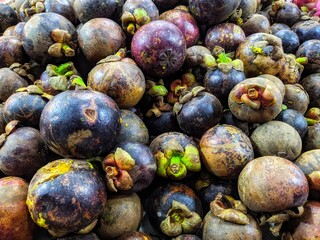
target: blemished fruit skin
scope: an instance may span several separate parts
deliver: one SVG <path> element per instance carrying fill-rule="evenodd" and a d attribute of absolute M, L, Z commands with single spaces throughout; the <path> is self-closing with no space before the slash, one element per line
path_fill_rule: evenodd
<path fill-rule="evenodd" d="M 111 98 L 104 94 L 96 91 L 88 90 L 68 90 L 57 95 L 47 103 L 41 115 L 40 122 L 40 132 L 49 148 L 56 153 L 64 157 L 83 159 L 101 155 L 104 156 L 112 148 L 116 141 L 116 137 L 120 130 L 120 111 L 118 106 Z"/>
<path fill-rule="evenodd" d="M 238 191 L 241 201 L 251 210 L 257 212 L 279 212 L 291 208 L 301 206 L 307 201 L 309 191 L 309 187 L 307 179 L 302 171 L 292 162 L 284 158 L 275 156 L 265 156 L 263 157 L 255 158 L 244 167 L 239 176 L 238 181 Z"/>
<path fill-rule="evenodd" d="M 34 222 L 41 227 L 47 229 L 58 236 L 62 236 L 68 233 L 77 232 L 90 225 L 98 218 L 106 204 L 107 196 L 105 184 L 99 173 L 92 164 L 83 160 L 63 159 L 59 159 L 51 162 L 39 169 L 30 182 L 27 198 L 26 202 L 31 216 Z"/>
<path fill-rule="evenodd" d="M 23 239 L 28 240 L 32 240 L 36 229 L 36 224 L 32 220 L 29 214 L 26 202 L 28 187 L 28 182 L 20 177 L 7 176 L 0 179 L 0 196 L 1 194 L 0 203 L 0 225 L 1 239 L 6 240 L 18 240 Z"/>

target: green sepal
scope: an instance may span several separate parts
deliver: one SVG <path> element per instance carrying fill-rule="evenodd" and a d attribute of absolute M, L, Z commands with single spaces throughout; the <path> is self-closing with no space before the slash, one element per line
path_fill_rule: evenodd
<path fill-rule="evenodd" d="M 181 158 L 181 162 L 186 166 L 187 170 L 194 172 L 199 172 L 201 169 L 201 164 L 199 152 L 196 146 L 190 144 L 185 147 L 185 151 L 183 157 Z"/>

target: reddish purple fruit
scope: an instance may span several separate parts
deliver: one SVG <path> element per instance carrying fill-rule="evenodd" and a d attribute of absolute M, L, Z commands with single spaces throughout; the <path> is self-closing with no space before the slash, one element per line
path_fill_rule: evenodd
<path fill-rule="evenodd" d="M 184 36 L 177 26 L 170 22 L 162 20 L 157 20 L 142 26 L 135 34 L 131 43 L 131 53 L 138 66 L 142 69 L 145 74 L 156 77 L 161 77 L 168 76 L 178 71 L 183 65 L 186 55 L 186 42 Z"/>
<path fill-rule="evenodd" d="M 165 12 L 160 15 L 160 19 L 168 21 L 176 25 L 181 31 L 185 37 L 187 46 L 188 47 L 195 45 L 199 38 L 199 29 L 198 24 L 194 17 L 188 12 L 183 10 L 177 9 L 172 9 Z"/>

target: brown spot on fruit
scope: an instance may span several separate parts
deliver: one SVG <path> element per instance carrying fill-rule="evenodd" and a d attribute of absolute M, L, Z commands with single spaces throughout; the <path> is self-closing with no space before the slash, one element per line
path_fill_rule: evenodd
<path fill-rule="evenodd" d="M 91 123 L 91 124 L 95 122 L 97 118 L 97 112 L 93 109 L 88 108 L 86 109 L 85 110 L 84 115 L 85 115 L 89 123 Z"/>

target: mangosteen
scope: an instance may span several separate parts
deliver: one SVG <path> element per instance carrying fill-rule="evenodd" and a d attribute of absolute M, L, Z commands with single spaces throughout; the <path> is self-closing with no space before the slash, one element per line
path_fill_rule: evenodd
<path fill-rule="evenodd" d="M 215 46 L 219 46 L 223 48 L 226 53 L 233 52 L 235 51 L 240 43 L 243 42 L 246 36 L 245 33 L 241 27 L 233 23 L 228 22 L 224 22 L 215 25 L 208 29 L 206 33 L 204 45 L 212 52 L 214 50 Z"/>
<path fill-rule="evenodd" d="M 2 139 L 0 151 L 0 170 L 4 173 L 9 176 L 18 176 L 30 181 L 30 180 L 36 172 L 36 171 L 47 163 L 48 150 L 46 145 L 41 136 L 40 131 L 34 128 L 30 127 L 16 127 L 17 122 L 13 121 L 6 125 L 6 132 L 1 137 Z"/>
<path fill-rule="evenodd" d="M 210 129 L 204 133 L 200 140 L 199 145 L 200 150 L 203 164 L 208 171 L 212 174 L 220 178 L 225 179 L 237 179 L 238 176 L 243 167 L 254 158 L 254 150 L 250 140 L 248 136 L 242 131 L 235 126 L 223 124 L 224 125 L 218 125 Z"/>
<path fill-rule="evenodd" d="M 320 73 L 314 73 L 304 77 L 300 82 L 303 88 L 308 94 L 310 102 L 309 107 L 320 107 Z"/>
<path fill-rule="evenodd" d="M 168 21 L 174 24 L 180 29 L 184 36 L 186 41 L 186 44 L 187 48 L 188 48 L 196 44 L 200 36 L 200 32 L 197 21 L 194 18 L 188 11 L 187 7 L 184 8 L 187 8 L 183 10 L 181 6 L 164 12 L 160 15 L 160 19 Z"/>
<path fill-rule="evenodd" d="M 273 119 L 281 112 L 282 108 L 282 102 L 283 98 L 281 93 L 278 87 L 270 80 L 266 78 L 260 77 L 255 77 L 251 78 L 248 78 L 237 84 L 234 87 L 229 94 L 228 100 L 228 104 L 229 108 L 233 115 L 240 120 L 245 121 L 252 123 L 260 123 L 269 121 Z"/>
<path fill-rule="evenodd" d="M 241 12 L 241 18 L 242 20 L 246 20 L 248 18 L 253 14 L 257 12 L 260 6 L 259 5 L 259 1 L 253 0 L 241 0 L 239 7 L 237 9 L 238 12 Z"/>
<path fill-rule="evenodd" d="M 84 234 L 69 234 L 63 237 L 60 237 L 56 239 L 58 240 L 100 240 L 100 238 L 98 237 L 96 233 L 92 232 Z"/>
<path fill-rule="evenodd" d="M 214 95 L 206 91 L 204 87 L 200 86 L 193 88 L 189 91 L 184 92 L 179 98 L 179 102 L 175 103 L 173 110 L 176 116 L 178 124 L 182 131 L 186 134 L 195 138 L 199 138 L 203 135 L 205 131 L 219 123 L 222 117 L 223 112 L 223 108 L 221 103 L 219 99 Z"/>
<path fill-rule="evenodd" d="M 307 132 L 304 138 L 304 150 L 306 151 L 320 148 L 320 123 L 317 123 L 309 127 Z"/>
<path fill-rule="evenodd" d="M 132 142 L 139 142 L 143 144 L 148 144 L 149 142 L 149 132 L 147 127 L 143 120 L 135 113 L 132 111 L 124 109 L 121 109 L 121 120 L 122 118 L 120 131 L 117 137 L 117 141 L 115 142 L 119 143 L 127 141 Z"/>
<path fill-rule="evenodd" d="M 320 35 L 320 25 L 319 21 L 318 21 L 310 19 L 309 20 L 299 21 L 292 26 L 291 29 L 298 35 L 300 42 L 301 43 L 313 39 L 319 39 Z"/>
<path fill-rule="evenodd" d="M 139 28 L 144 25 L 150 22 L 151 21 L 159 20 L 159 11 L 157 7 L 153 1 L 151 0 L 126 0 L 122 8 L 121 20 L 122 26 L 125 32 L 132 36 L 133 35 L 134 35 Z"/>
<path fill-rule="evenodd" d="M 209 0 L 189 0 L 188 2 L 188 6 L 192 15 L 194 16 L 199 23 L 200 24 L 206 24 L 210 26 L 220 23 L 226 20 L 236 11 L 240 4 L 241 0 L 231 0 L 233 1 L 225 0 L 218 0 L 213 2 Z"/>
<path fill-rule="evenodd" d="M 215 199 L 210 203 L 210 210 L 205 216 L 203 220 L 202 233 L 202 238 L 205 239 L 228 240 L 238 239 L 258 240 L 262 240 L 262 233 L 257 221 L 247 212 L 247 208 L 241 201 L 233 199 L 232 197 L 223 195 L 224 194 L 219 193 Z"/>
<path fill-rule="evenodd" d="M 308 61 L 306 57 L 301 57 L 297 58 L 294 54 L 284 54 L 285 62 L 282 66 L 282 68 L 276 76 L 280 78 L 284 84 L 293 84 L 298 83 L 300 79 L 303 72 L 304 68 Z"/>
<path fill-rule="evenodd" d="M 36 225 L 31 218 L 26 204 L 27 195 L 29 183 L 25 180 L 19 177 L 9 176 L 0 179 L 0 193 L 1 197 L 0 202 L 0 213 L 1 217 L 0 219 L 1 239 L 6 240 L 18 239 L 33 240 L 35 235 L 36 229 Z"/>
<path fill-rule="evenodd" d="M 34 83 L 42 89 L 42 91 L 50 95 L 56 95 L 61 92 L 64 91 L 68 90 L 73 84 L 73 80 L 78 77 L 79 72 L 78 71 L 75 67 L 73 63 L 74 62 L 67 62 L 59 65 L 49 64 L 46 66 L 45 70 L 41 73 L 40 78 Z"/>
<path fill-rule="evenodd" d="M 199 197 L 201 199 L 204 212 L 208 212 L 210 209 L 210 203 L 216 198 L 219 193 L 230 196 L 234 197 L 238 197 L 237 194 L 236 182 L 231 180 L 225 180 L 215 176 L 208 171 L 204 168 L 203 168 L 200 173 L 196 178 L 195 182 L 194 187 L 193 187 L 196 193 Z"/>
<path fill-rule="evenodd" d="M 260 74 L 262 75 L 258 75 L 258 77 L 268 78 L 266 79 L 270 80 L 277 86 L 281 93 L 282 97 L 284 97 L 285 93 L 285 85 L 282 80 L 275 76 L 270 74 Z"/>
<path fill-rule="evenodd" d="M 319 72 L 320 70 L 320 39 L 313 39 L 306 41 L 301 44 L 300 45 L 295 54 L 297 58 L 303 57 L 307 58 L 307 62 L 304 66 L 306 72 L 311 74 L 312 73 Z"/>
<path fill-rule="evenodd" d="M 138 192 L 148 187 L 152 182 L 156 174 L 157 166 L 156 159 L 150 147 L 138 142 L 123 142 L 116 145 L 109 153 L 104 159 L 102 163 L 105 173 L 105 179 L 108 190 L 115 192 L 129 192 L 131 191 Z"/>
<path fill-rule="evenodd" d="M 9 67 L 14 63 L 20 63 L 22 64 L 27 62 L 29 58 L 28 57 L 25 52 L 21 41 L 19 38 L 12 36 L 0 36 L 0 68 Z"/>
<path fill-rule="evenodd" d="M 137 231 L 142 221 L 143 215 L 143 210 L 140 198 L 136 193 L 122 194 L 119 193 L 115 194 L 108 194 L 108 199 L 106 205 L 103 210 L 99 218 L 99 222 L 97 226 L 96 231 L 98 235 L 101 239 L 115 239 L 125 234 L 133 231 Z"/>
<path fill-rule="evenodd" d="M 314 149 L 312 150 L 308 150 L 303 153 L 296 159 L 295 163 L 303 172 L 306 176 L 308 180 L 310 190 L 309 193 L 309 199 L 318 200 L 319 200 L 320 192 L 319 176 L 320 166 L 320 150 L 318 149 Z"/>
<path fill-rule="evenodd" d="M 21 21 L 26 22 L 35 14 L 46 12 L 52 12 L 56 13 L 65 17 L 69 20 L 75 25 L 78 23 L 73 6 L 73 1 L 67 0 L 59 0 L 58 2 L 54 0 L 36 0 L 32 1 L 24 1 L 18 10 Z"/>
<path fill-rule="evenodd" d="M 277 34 L 275 33 L 281 30 L 291 30 L 291 28 L 287 25 L 283 23 L 274 23 L 270 26 L 271 34 L 275 34 L 273 35 Z"/>
<path fill-rule="evenodd" d="M 165 184 L 153 190 L 149 199 L 147 211 L 151 225 L 154 229 L 167 238 L 170 237 L 176 237 L 182 234 L 192 234 L 197 232 L 200 228 L 202 222 L 203 212 L 202 206 L 200 200 L 192 189 L 186 185 L 181 183 L 171 182 L 172 183 Z"/>
<path fill-rule="evenodd" d="M 248 36 L 255 33 L 265 33 L 269 34 L 271 25 L 269 19 L 265 16 L 261 14 L 257 13 L 253 13 L 241 26 L 241 27 L 246 36 Z"/>
<path fill-rule="evenodd" d="M 114 21 L 110 19 L 106 18 L 94 18 L 84 23 L 82 27 L 78 31 L 78 38 L 79 46 L 86 59 L 91 63 L 96 64 L 100 60 L 110 55 L 114 54 L 121 48 L 125 47 L 125 41 L 126 37 L 124 32 L 120 25 Z M 91 36 L 96 36 L 94 38 Z"/>
<path fill-rule="evenodd" d="M 227 104 L 228 95 L 234 86 L 239 83 L 246 79 L 246 77 L 243 71 L 243 64 L 241 60 L 233 60 L 229 58 L 222 52 L 219 56 L 217 67 L 212 69 L 209 69 L 206 73 L 203 80 L 203 85 L 207 91 L 217 97 L 223 105 Z"/>
<path fill-rule="evenodd" d="M 104 94 L 96 91 L 83 89 L 84 90 L 68 90 L 58 94 L 47 103 L 41 114 L 39 128 L 44 140 L 51 150 L 64 157 L 84 158 L 88 158 L 96 156 L 105 156 L 114 145 L 118 134 L 120 130 L 120 111 L 117 105 L 111 98 Z"/>
<path fill-rule="evenodd" d="M 158 115 L 154 115 L 156 114 L 149 115 L 149 114 L 144 117 L 144 123 L 145 123 L 149 133 L 150 133 L 150 136 L 157 136 L 163 133 L 174 131 L 180 131 L 180 129 L 176 118 L 174 114 L 171 109 L 170 111 L 163 111 L 159 112 L 162 114 Z"/>
<path fill-rule="evenodd" d="M 17 38 L 21 40 L 22 40 L 23 29 L 25 24 L 25 22 L 21 22 L 17 23 L 17 24 L 6 29 L 6 31 L 4 31 L 3 36 L 12 36 Z"/>
<path fill-rule="evenodd" d="M 295 54 L 297 50 L 300 45 L 300 41 L 298 36 L 295 32 L 290 29 L 282 29 L 284 30 L 280 30 L 273 34 L 276 36 L 280 38 L 282 42 L 282 46 L 285 53 L 288 53 Z"/>
<path fill-rule="evenodd" d="M 2 67 L 4 68 L 0 68 L 0 100 L 2 101 L 6 101 L 17 89 L 28 86 L 28 82 L 22 77 L 18 74 L 13 71 L 9 68 Z"/>
<path fill-rule="evenodd" d="M 271 11 L 270 9 L 269 14 L 271 16 L 272 22 L 283 23 L 289 26 L 290 27 L 300 20 L 301 16 L 301 11 L 299 7 L 295 4 L 291 2 L 287 2 L 282 0 L 277 0 L 272 3 Z"/>
<path fill-rule="evenodd" d="M 238 190 L 241 201 L 251 210 L 255 212 L 279 212 L 291 208 L 301 206 L 307 201 L 309 190 L 308 182 L 304 174 L 299 167 L 289 160 L 281 157 L 273 156 L 265 156 L 256 158 L 251 161 L 244 167 L 239 176 L 238 181 Z"/>
<path fill-rule="evenodd" d="M 287 108 L 296 110 L 302 113 L 303 115 L 307 111 L 309 104 L 310 101 L 309 96 L 307 92 L 300 84 L 285 84 L 285 95 L 283 99 L 283 104 L 287 106 Z"/>
<path fill-rule="evenodd" d="M 92 19 L 97 18 L 107 18 L 118 22 L 120 17 L 121 10 L 125 1 L 123 0 L 74 0 L 73 2 L 73 6 L 76 16 L 81 23 L 85 23 Z"/>
<path fill-rule="evenodd" d="M 59 159 L 48 163 L 44 166 L 40 168 L 32 178 L 29 185 L 26 202 L 31 216 L 34 222 L 41 227 L 47 229 L 52 236 L 57 237 L 61 237 L 71 233 L 79 232 L 80 233 L 87 233 L 91 231 L 96 224 L 101 213 L 106 205 L 107 199 L 107 195 L 104 183 L 98 171 L 89 161 L 69 159 Z"/>
<path fill-rule="evenodd" d="M 4 3 L 0 3 L 0 35 L 9 27 L 17 24 L 19 21 L 17 14 L 13 8 L 9 5 Z"/>
<path fill-rule="evenodd" d="M 165 0 L 153 0 L 153 1 L 161 13 L 162 12 L 175 8 L 181 1 L 179 0 L 173 0 L 169 1 Z"/>
<path fill-rule="evenodd" d="M 317 201 L 308 201 L 304 206 L 304 212 L 300 218 L 292 219 L 289 223 L 289 231 L 284 234 L 284 239 L 309 239 L 318 238 L 320 234 L 320 231 L 318 227 L 320 223 L 319 221 L 320 209 L 320 203 Z"/>
<path fill-rule="evenodd" d="M 144 94 L 146 85 L 145 81 L 145 77 L 143 73 L 140 68 L 136 65 L 129 62 L 123 61 L 120 59 L 109 60 L 101 61 L 89 72 L 87 82 L 88 86 L 94 90 L 106 94 L 114 100 L 120 108 L 125 109 L 133 107 L 140 101 Z"/>
<path fill-rule="evenodd" d="M 18 120 L 22 126 L 29 126 L 39 128 L 39 123 L 41 114 L 43 109 L 49 100 L 42 96 L 43 92 L 40 91 L 36 93 L 34 92 L 40 89 L 33 85 L 34 89 L 35 88 L 33 92 L 30 84 L 24 91 L 20 89 L 19 92 L 13 93 L 4 103 L 3 115 L 6 122 L 8 123 L 13 120 Z"/>
<path fill-rule="evenodd" d="M 244 71 L 247 77 L 254 77 L 261 74 L 267 74 L 276 75 L 280 71 L 282 66 L 285 62 L 281 39 L 271 34 L 265 33 L 254 33 L 247 37 L 238 47 L 235 54 L 235 57 L 243 61 L 244 67 Z"/>
<path fill-rule="evenodd" d="M 179 132 L 168 132 L 159 135 L 154 138 L 150 144 L 153 153 L 156 159 L 157 169 L 157 175 L 162 177 L 171 179 L 176 180 L 180 180 L 193 173 L 201 171 L 201 165 L 200 156 L 197 144 L 187 135 L 183 133 Z"/>
<path fill-rule="evenodd" d="M 182 234 L 177 237 L 172 239 L 175 240 L 200 240 L 202 239 L 198 236 L 193 234 Z"/>
<path fill-rule="evenodd" d="M 275 120 L 282 121 L 288 124 L 294 128 L 299 134 L 302 139 L 308 130 L 308 124 L 306 119 L 303 114 L 296 110 L 292 109 L 287 109 L 280 112 L 275 119 Z"/>
<path fill-rule="evenodd" d="M 152 240 L 151 236 L 148 234 L 144 232 L 138 231 L 131 231 L 133 232 L 128 232 L 123 234 L 118 238 L 116 239 L 119 240 Z"/>
<path fill-rule="evenodd" d="M 281 121 L 273 120 L 262 124 L 255 128 L 250 137 L 253 146 L 255 151 L 256 157 L 265 156 L 277 156 L 285 158 L 292 161 L 296 159 L 301 153 L 302 149 L 302 140 L 298 132 L 290 125 Z"/>
<path fill-rule="evenodd" d="M 145 74 L 155 77 L 165 77 L 177 72 L 183 65 L 186 55 L 186 41 L 184 35 L 176 25 L 170 22 L 162 20 L 156 20 L 144 25 L 140 28 L 138 30 L 133 37 L 131 43 L 131 53 L 138 66 L 140 67 Z"/>
<path fill-rule="evenodd" d="M 61 15 L 56 13 L 49 12 L 47 13 L 40 13 L 35 15 L 27 21 L 24 27 L 22 44 L 24 49 L 29 57 L 31 59 L 43 66 L 49 63 L 56 64 L 56 63 L 67 62 L 71 57 L 75 56 L 75 52 L 77 47 L 76 36 L 76 31 L 75 27 L 68 19 Z"/>

